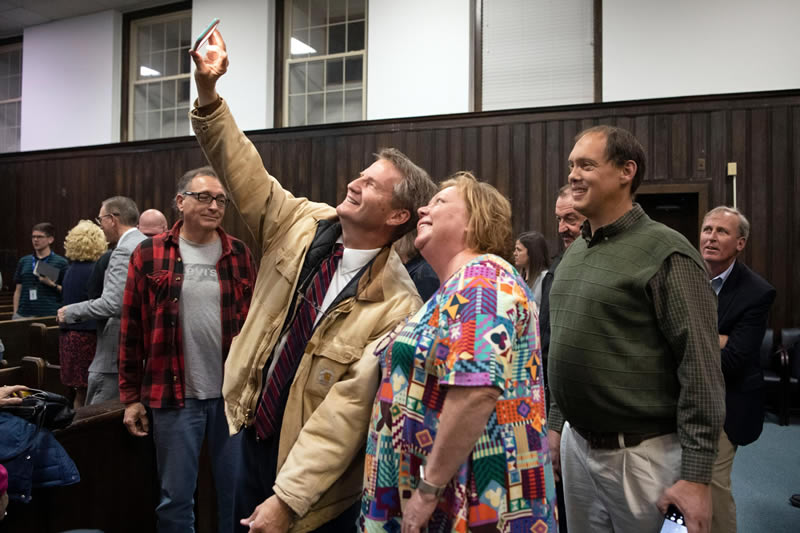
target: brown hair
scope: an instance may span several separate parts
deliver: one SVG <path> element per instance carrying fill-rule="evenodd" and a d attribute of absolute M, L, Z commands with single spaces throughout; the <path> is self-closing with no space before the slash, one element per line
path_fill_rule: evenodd
<path fill-rule="evenodd" d="M 454 173 L 440 184 L 440 190 L 453 186 L 460 192 L 466 204 L 469 216 L 467 232 L 467 247 L 479 253 L 491 253 L 499 256 L 506 260 L 511 261 L 513 246 L 510 202 L 494 187 L 487 183 L 478 181 L 472 173 L 465 171 Z"/>
<path fill-rule="evenodd" d="M 526 280 L 531 287 L 537 276 L 544 270 L 550 267 L 550 258 L 546 240 L 540 232 L 534 231 L 521 233 L 517 239 L 527 251 L 528 259 L 528 264 L 523 269 Z"/>

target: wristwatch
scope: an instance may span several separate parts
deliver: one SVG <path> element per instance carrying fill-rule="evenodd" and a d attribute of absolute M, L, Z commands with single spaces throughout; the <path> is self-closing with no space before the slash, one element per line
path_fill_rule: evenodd
<path fill-rule="evenodd" d="M 420 472 L 419 481 L 417 487 L 418 490 L 423 493 L 435 495 L 438 499 L 444 493 L 446 486 L 437 486 L 430 483 L 425 479 L 424 465 L 420 465 Z"/>

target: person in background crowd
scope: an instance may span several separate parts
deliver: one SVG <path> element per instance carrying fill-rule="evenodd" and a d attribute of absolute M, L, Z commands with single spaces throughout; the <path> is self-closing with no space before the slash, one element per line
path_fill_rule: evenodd
<path fill-rule="evenodd" d="M 354 530 L 359 508 L 366 431 L 378 383 L 377 364 L 369 345 L 390 331 L 421 304 L 413 284 L 391 243 L 414 227 L 419 206 L 427 203 L 430 177 L 397 149 L 380 149 L 375 161 L 348 184 L 345 198 L 336 208 L 294 196 L 267 172 L 257 150 L 236 125 L 225 101 L 216 92 L 217 79 L 228 69 L 227 52 L 218 30 L 213 33 L 204 56 L 192 51 L 199 104 L 191 112 L 192 125 L 205 156 L 225 181 L 249 231 L 260 240 L 263 255 L 250 314 L 226 362 L 223 390 L 230 432 L 242 431 L 242 460 L 234 499 L 241 530 L 253 532 L 316 531 L 343 533 Z"/>
<path fill-rule="evenodd" d="M 719 206 L 708 212 L 704 218 L 701 230 L 699 248 L 707 269 L 711 287 L 718 296 L 717 314 L 722 370 L 725 380 L 726 415 L 711 483 L 713 509 L 711 533 L 737 533 L 736 507 L 731 488 L 731 473 L 737 447 L 752 443 L 760 436 L 763 426 L 765 386 L 760 361 L 760 346 L 766 330 L 769 311 L 776 295 L 775 289 L 765 280 L 737 259 L 745 247 L 749 236 L 750 223 L 740 211 L 734 208 Z"/>
<path fill-rule="evenodd" d="M 436 274 L 414 245 L 417 234 L 416 230 L 412 230 L 397 241 L 394 246 L 415 286 L 422 300 L 426 302 L 439 287 L 440 283 Z M 433 196 L 435 192 L 435 186 L 431 183 L 432 189 L 429 196 Z"/>
<path fill-rule="evenodd" d="M 247 245 L 228 235 L 220 226 L 230 199 L 211 166 L 187 171 L 178 182 L 175 199 L 181 218 L 170 231 L 145 240 L 132 254 L 125 287 L 122 315 L 119 360 L 120 397 L 125 406 L 124 423 L 131 434 L 140 437 L 149 434 L 151 420 L 162 497 L 156 509 L 159 533 L 182 533 L 194 531 L 193 498 L 197 482 L 201 447 L 207 438 L 217 496 L 218 533 L 230 532 L 234 524 L 233 503 L 238 450 L 238 443 L 228 437 L 222 395 L 223 367 L 233 339 L 239 332 L 247 316 L 256 276 L 255 264 Z"/>
<path fill-rule="evenodd" d="M 513 254 L 515 266 L 533 292 L 538 307 L 542 304 L 542 283 L 550 265 L 550 257 L 545 238 L 541 233 L 534 231 L 521 233 L 516 241 Z"/>
<path fill-rule="evenodd" d="M 67 235 L 64 242 L 65 254 L 70 263 L 64 276 L 62 295 L 64 304 L 67 305 L 88 300 L 88 283 L 96 261 L 106 250 L 107 244 L 103 231 L 94 223 L 88 220 L 81 220 Z M 75 392 L 73 403 L 76 409 L 84 405 L 86 397 L 89 367 L 95 355 L 97 339 L 96 323 L 92 320 L 67 325 L 62 323 L 59 339 L 59 353 L 61 381 L 65 386 L 73 388 Z"/>
<path fill-rule="evenodd" d="M 13 319 L 28 317 L 54 316 L 61 303 L 61 284 L 68 264 L 66 259 L 51 250 L 55 234 L 55 227 L 50 222 L 42 222 L 33 226 L 31 236 L 34 253 L 23 257 L 19 261 L 15 272 L 14 279 L 16 286 L 13 298 Z M 52 280 L 44 276 L 36 276 L 34 272 L 39 260 L 59 270 L 58 280 Z"/>
<path fill-rule="evenodd" d="M 103 231 L 108 242 L 116 245 L 109 259 L 109 265 L 105 273 L 102 295 L 98 298 L 76 303 L 58 309 L 58 319 L 60 323 L 69 325 L 89 320 L 106 319 L 106 324 L 98 335 L 95 356 L 90 366 L 86 401 L 88 405 L 119 399 L 119 377 L 118 372 L 119 332 L 123 293 L 127 276 L 130 255 L 139 243 L 147 238 L 135 227 L 139 217 L 138 208 L 132 199 L 121 196 L 115 196 L 102 202 L 96 221 Z"/>
<path fill-rule="evenodd" d="M 437 292 L 408 320 L 379 344 L 375 354 L 380 360 L 382 383 L 375 401 L 368 439 L 360 527 L 365 531 L 441 532 L 472 531 L 555 531 L 553 476 L 547 450 L 545 412 L 535 304 L 528 286 L 506 259 L 512 252 L 511 203 L 489 184 L 478 182 L 471 173 L 459 171 L 444 182 L 428 206 L 419 209 L 418 235 L 415 244 L 443 282 Z"/>
<path fill-rule="evenodd" d="M 711 521 L 711 476 L 724 416 L 724 388 L 716 329 L 716 303 L 701 256 L 682 235 L 650 219 L 632 198 L 645 172 L 645 151 L 629 131 L 611 126 L 597 126 L 580 133 L 569 157 L 570 179 L 574 208 L 587 217 L 580 237 L 569 246 L 556 272 L 550 294 L 551 339 L 548 368 L 551 397 L 549 439 L 554 465 L 561 464 L 568 522 L 571 532 L 656 531 L 669 504 L 674 504 L 683 512 L 689 533 L 708 532 Z"/>
<path fill-rule="evenodd" d="M 559 190 L 554 209 L 557 225 L 557 230 L 562 246 L 562 250 L 552 261 L 542 283 L 542 300 L 539 309 L 539 320 L 542 350 L 543 372 L 547 400 L 549 409 L 549 398 L 548 375 L 547 371 L 550 339 L 549 298 L 555 272 L 566 250 L 580 234 L 581 227 L 587 218 L 576 211 L 573 204 L 571 187 L 568 183 Z M 562 481 L 559 472 L 555 472 L 559 529 L 561 533 L 568 533 L 567 516 Z"/>
<path fill-rule="evenodd" d="M 138 228 L 146 237 L 151 237 L 167 231 L 168 227 L 168 222 L 164 214 L 160 211 L 156 209 L 146 209 L 140 216 L 138 224 Z"/>

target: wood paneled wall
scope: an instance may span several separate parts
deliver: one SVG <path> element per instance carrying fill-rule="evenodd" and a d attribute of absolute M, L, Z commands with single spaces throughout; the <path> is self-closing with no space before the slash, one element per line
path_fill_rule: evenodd
<path fill-rule="evenodd" d="M 771 320 L 772 327 L 800 326 L 800 285 L 797 274 L 800 261 L 800 212 L 794 205 L 800 197 L 800 90 L 765 93 L 698 97 L 457 115 L 251 132 L 250 136 L 269 170 L 293 193 L 334 204 L 343 198 L 347 182 L 372 161 L 372 153 L 387 145 L 400 148 L 438 180 L 459 169 L 473 170 L 479 178 L 491 182 L 512 200 L 515 230 L 537 229 L 549 237 L 553 253 L 557 245 L 553 206 L 557 190 L 567 177 L 566 161 L 576 133 L 595 124 L 612 124 L 632 130 L 643 144 L 649 157 L 645 183 L 707 185 L 709 206 L 732 203 L 730 181 L 726 176 L 726 162 L 738 163 L 738 205 L 752 220 L 752 232 L 743 260 L 779 289 Z M 186 170 L 206 163 L 193 137 L 0 156 L 0 173 L 5 187 L 0 199 L 0 265 L 6 285 L 10 285 L 17 257 L 30 251 L 29 230 L 34 223 L 48 219 L 58 226 L 57 250 L 61 251 L 65 232 L 81 218 L 95 218 L 103 198 L 118 194 L 132 196 L 141 208 L 157 207 L 174 218 L 171 208 L 175 180 Z M 225 228 L 254 246 L 235 211 L 226 214 Z"/>

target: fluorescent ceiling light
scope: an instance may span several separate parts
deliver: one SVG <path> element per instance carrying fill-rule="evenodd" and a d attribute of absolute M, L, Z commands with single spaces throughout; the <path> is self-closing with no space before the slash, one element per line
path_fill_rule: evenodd
<path fill-rule="evenodd" d="M 292 36 L 290 43 L 291 54 L 294 55 L 305 54 L 316 53 L 316 50 L 303 42 L 293 37 Z"/>
<path fill-rule="evenodd" d="M 161 73 L 157 71 L 146 66 L 140 66 L 140 76 L 144 77 L 155 76 L 159 76 L 162 74 Z"/>

